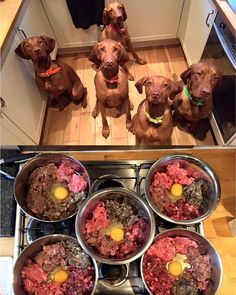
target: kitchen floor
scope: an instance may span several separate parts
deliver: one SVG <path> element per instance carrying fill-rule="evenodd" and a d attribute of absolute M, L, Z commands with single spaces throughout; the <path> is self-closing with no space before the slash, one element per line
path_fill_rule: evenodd
<path fill-rule="evenodd" d="M 107 117 L 110 128 L 110 135 L 106 140 L 102 135 L 102 122 L 100 113 L 96 120 L 92 116 L 92 111 L 96 100 L 94 82 L 94 78 L 95 72 L 92 67 L 85 54 L 79 54 L 72 57 L 64 57 L 59 59 L 71 65 L 79 76 L 88 91 L 88 105 L 86 109 L 76 105 L 71 104 L 61 112 L 54 108 L 48 108 L 46 113 L 43 131 L 41 139 L 41 144 L 46 145 L 135 145 L 135 136 L 127 131 L 125 123 L 125 115 L 115 119 L 111 110 L 107 110 Z M 180 80 L 180 74 L 188 67 L 180 45 L 168 45 L 170 46 L 155 47 L 144 49 L 140 49 L 136 50 L 139 56 L 147 61 L 147 65 L 140 65 L 132 61 L 127 64 L 131 73 L 135 76 L 135 81 L 129 81 L 129 88 L 130 98 L 135 106 L 132 112 L 132 116 L 136 113 L 139 103 L 145 98 L 143 94 L 139 94 L 134 85 L 136 81 L 144 76 L 158 74 L 171 78 L 176 75 Z M 191 135 L 181 130 L 175 126 L 171 137 L 172 145 L 215 145 L 210 128 L 203 140 L 197 140 Z"/>

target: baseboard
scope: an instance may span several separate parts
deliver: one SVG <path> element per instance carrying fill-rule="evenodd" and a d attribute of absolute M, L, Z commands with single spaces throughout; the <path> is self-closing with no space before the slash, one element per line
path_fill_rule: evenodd
<path fill-rule="evenodd" d="M 134 48 L 145 49 L 152 47 L 173 45 L 178 44 L 180 44 L 180 42 L 178 38 L 172 38 L 170 39 L 158 40 L 140 41 L 132 42 Z M 57 56 L 60 57 L 74 56 L 74 55 L 78 56 L 78 54 L 87 54 L 91 52 L 92 46 L 85 46 L 81 47 L 77 47 L 63 48 L 59 48 L 57 52 Z"/>

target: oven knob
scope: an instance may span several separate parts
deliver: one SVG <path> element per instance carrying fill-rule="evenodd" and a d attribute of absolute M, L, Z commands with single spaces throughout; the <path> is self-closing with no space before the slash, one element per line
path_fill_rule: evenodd
<path fill-rule="evenodd" d="M 225 23 L 221 22 L 219 26 L 223 31 L 225 28 Z"/>

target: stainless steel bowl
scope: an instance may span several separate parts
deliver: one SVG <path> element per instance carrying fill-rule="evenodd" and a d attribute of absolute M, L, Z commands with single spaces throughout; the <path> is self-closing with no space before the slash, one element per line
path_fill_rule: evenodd
<path fill-rule="evenodd" d="M 209 254 L 211 263 L 211 275 L 208 286 L 204 293 L 206 295 L 215 295 L 219 291 L 222 280 L 223 272 L 222 262 L 218 253 L 212 244 L 205 238 L 199 234 L 195 232 L 189 230 L 183 229 L 171 229 L 159 234 L 155 237 L 153 242 L 159 239 L 166 237 L 178 237 L 176 236 L 186 237 L 197 242 L 200 246 L 201 244 L 201 252 L 205 254 Z M 146 288 L 148 290 L 149 294 L 153 294 L 152 293 L 144 279 L 143 267 L 143 261 L 145 254 L 146 253 L 144 253 L 141 259 L 141 265 L 140 263 L 141 271 L 141 275 Z"/>
<path fill-rule="evenodd" d="M 90 191 L 90 179 L 88 174 L 86 170 L 82 164 L 77 160 L 67 155 L 58 153 L 51 153 L 49 154 L 42 154 L 34 158 L 26 163 L 22 168 L 17 175 L 15 179 L 14 186 L 14 194 L 16 201 L 24 212 L 32 218 L 45 222 L 56 222 L 70 218 L 77 213 L 77 209 L 68 217 L 56 220 L 51 220 L 41 219 L 36 216 L 27 206 L 26 202 L 26 198 L 28 187 L 28 183 L 27 185 L 29 175 L 37 168 L 43 166 L 53 163 L 59 165 L 65 161 L 70 163 L 72 168 L 76 171 L 79 171 L 80 175 L 82 172 L 87 181 L 88 185 L 86 190 L 87 196 Z"/>
<path fill-rule="evenodd" d="M 88 253 L 91 257 L 102 263 L 115 265 L 119 265 L 128 263 L 135 260 L 141 256 L 151 244 L 155 233 L 155 222 L 154 215 L 152 211 L 143 199 L 134 192 L 130 190 L 123 188 L 112 188 L 101 190 L 91 195 L 83 204 L 80 208 L 77 214 L 75 223 L 76 235 L 78 239 L 80 244 L 87 254 Z M 129 255 L 123 259 L 107 259 L 102 257 L 86 242 L 84 234 L 84 227 L 85 221 L 97 205 L 100 200 L 104 200 L 112 198 L 116 198 L 116 195 L 120 197 L 121 196 L 130 204 L 136 208 L 140 215 L 144 217 L 149 226 L 149 232 L 146 233 L 147 235 L 146 243 L 137 251 Z"/>
<path fill-rule="evenodd" d="M 194 156 L 188 155 L 178 154 L 180 155 L 172 155 L 160 158 L 159 160 L 154 163 L 148 172 L 145 181 L 145 193 L 147 200 L 153 211 L 157 214 L 162 218 L 170 222 L 177 224 L 183 225 L 194 224 L 198 223 L 202 221 L 212 214 L 216 208 L 220 200 L 221 190 L 219 179 L 211 167 L 207 163 L 202 160 L 195 158 Z M 153 175 L 158 171 L 160 171 L 166 166 L 177 160 L 182 160 L 186 161 L 204 174 L 208 181 L 211 187 L 211 191 L 208 196 L 209 200 L 209 205 L 207 210 L 200 216 L 194 219 L 188 220 L 179 220 L 173 219 L 169 217 L 159 210 L 153 201 L 150 192 L 150 185 L 153 179 Z"/>
<path fill-rule="evenodd" d="M 13 273 L 13 286 L 14 294 L 19 295 L 25 295 L 27 294 L 23 286 L 23 281 L 21 275 L 21 271 L 23 268 L 28 259 L 35 257 L 40 251 L 42 251 L 44 245 L 48 245 L 59 242 L 60 241 L 70 241 L 74 242 L 79 245 L 77 239 L 74 238 L 69 236 L 58 234 L 53 234 L 55 235 L 50 235 L 42 237 L 36 240 L 31 244 L 24 249 L 17 259 L 14 266 Z M 91 257 L 91 261 L 94 266 L 95 270 L 95 282 L 93 290 L 90 295 L 94 294 L 97 283 L 98 277 L 98 269 L 96 261 L 92 258 Z"/>

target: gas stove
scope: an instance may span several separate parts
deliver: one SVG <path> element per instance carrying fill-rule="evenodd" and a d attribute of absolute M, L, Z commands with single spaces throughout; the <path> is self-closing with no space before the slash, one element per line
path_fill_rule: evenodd
<path fill-rule="evenodd" d="M 145 199 L 144 187 L 146 174 L 154 162 L 150 161 L 127 161 L 103 162 L 82 162 L 90 175 L 91 183 L 91 191 L 94 192 L 104 188 L 113 187 L 124 187 L 134 191 L 141 197 Z M 114 266 L 98 263 L 98 270 L 99 278 L 95 294 L 98 295 L 102 294 L 125 295 L 139 294 L 141 295 L 148 294 L 141 277 L 140 270 L 140 259 L 131 263 L 120 266 Z M 69 219 L 65 221 L 54 223 L 41 222 L 30 218 L 17 205 L 17 209 L 15 235 L 14 261 L 24 248 L 38 238 L 50 234 L 63 234 L 76 237 L 74 223 L 75 225 L 75 217 Z M 168 229 L 175 228 L 185 228 L 199 233 L 204 235 L 203 224 L 201 223 L 189 226 L 179 226 L 165 221 L 156 216 L 156 234 L 160 233 Z"/>

